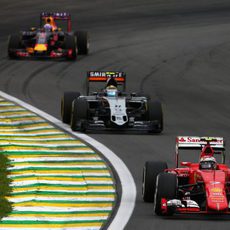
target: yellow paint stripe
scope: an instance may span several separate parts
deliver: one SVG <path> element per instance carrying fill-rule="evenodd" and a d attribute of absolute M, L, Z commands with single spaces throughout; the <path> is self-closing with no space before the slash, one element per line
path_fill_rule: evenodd
<path fill-rule="evenodd" d="M 66 214 L 52 213 L 46 213 L 45 216 L 54 217 L 76 217 L 74 218 L 79 217 L 98 217 L 98 216 L 102 217 L 106 217 L 110 214 L 104 213 L 99 213 L 101 214 L 95 213 L 89 213 L 83 214 L 85 213 L 79 213 L 75 212 L 73 213 L 69 213 L 67 212 Z M 25 213 L 23 214 L 11 214 L 10 217 L 36 217 L 44 215 L 45 214 L 35 214 Z M 1 228 L 1 223 L 0 226 Z"/>
<path fill-rule="evenodd" d="M 95 178 L 91 177 L 92 178 L 88 177 L 86 178 L 88 179 L 82 178 L 84 177 L 80 178 L 74 178 L 70 176 L 68 178 L 58 177 L 59 176 L 54 177 L 36 176 L 37 177 L 27 178 L 22 178 L 16 179 L 18 178 L 13 178 L 14 183 L 15 182 L 20 181 L 27 181 L 39 179 L 41 180 L 58 181 L 86 181 L 84 180 L 91 181 L 112 181 L 112 179 L 110 178 L 99 178 L 93 177 Z"/>
<path fill-rule="evenodd" d="M 9 109 L 7 110 L 14 109 L 25 109 L 19 106 L 14 105 L 10 105 L 6 107 L 4 106 L 5 107 L 0 107 L 0 110 L 2 110 Z M 3 102 L 0 103 L 1 105 L 2 103 Z M 4 103 L 7 104 L 7 103 L 8 102 Z"/>
<path fill-rule="evenodd" d="M 71 200 L 73 198 L 85 199 L 86 198 L 90 200 L 92 198 L 111 198 L 111 199 L 116 197 L 115 195 L 107 194 L 109 195 L 101 194 L 93 195 L 89 195 L 86 193 L 87 194 L 77 195 L 72 194 L 68 195 L 53 195 L 54 196 L 57 198 L 69 198 Z M 20 198 L 34 198 L 36 196 L 37 199 L 42 198 L 47 198 L 45 197 L 49 198 L 48 197 L 50 198 L 52 195 L 45 195 L 35 194 L 37 195 L 33 194 L 28 194 L 24 195 L 21 195 L 7 196 L 7 199 L 11 199 L 15 198 L 19 199 Z"/>
<path fill-rule="evenodd" d="M 39 163 L 33 162 L 24 163 L 20 162 L 20 163 L 15 164 L 15 166 L 22 167 L 48 167 L 50 166 L 55 167 L 63 166 L 63 162 L 57 162 L 53 163 L 47 162 L 43 162 Z M 66 161 L 65 163 L 64 163 L 66 167 L 64 168 L 71 167 L 76 167 L 80 165 L 83 166 L 105 166 L 105 163 L 103 162 L 79 162 L 81 163 L 77 162 L 75 163 Z M 11 164 L 12 165 L 14 165 L 13 161 Z"/>
<path fill-rule="evenodd" d="M 61 135 L 61 131 L 56 129 L 50 129 L 46 130 L 36 130 L 28 132 L 28 134 L 39 134 L 52 133 L 50 132 L 55 133 L 60 133 Z M 6 134 L 4 135 L 11 134 L 19 134 L 19 132 L 11 131 L 1 131 L 1 134 Z M 27 131 L 26 133 L 23 129 L 22 132 L 24 131 L 25 134 L 27 134 Z"/>
<path fill-rule="evenodd" d="M 78 203 L 60 203 L 56 202 L 58 203 L 43 202 L 29 201 L 27 202 L 13 203 L 13 207 L 26 207 L 30 206 L 37 207 L 70 207 L 111 207 L 111 203 L 92 203 L 94 202 L 86 203 L 82 203 L 84 202 Z"/>
<path fill-rule="evenodd" d="M 7 112 L 2 112 L 0 115 L 3 116 L 4 114 L 4 116 L 19 115 L 32 115 L 36 116 L 36 114 L 29 111 L 16 111 L 12 112 L 6 111 Z"/>
<path fill-rule="evenodd" d="M 52 191 L 50 190 L 57 191 L 66 191 L 66 190 L 75 192 L 80 191 L 96 190 L 95 191 L 105 190 L 109 191 L 110 190 L 114 190 L 114 186 L 113 185 L 101 186 L 100 187 L 94 186 L 76 187 L 78 186 L 71 187 L 67 187 L 63 185 L 64 186 L 57 186 L 53 187 L 49 186 L 40 185 L 36 188 L 39 188 L 40 191 Z M 12 192 L 26 192 L 34 189 L 31 188 L 31 189 L 27 187 L 21 188 L 13 187 L 12 190 Z"/>
<path fill-rule="evenodd" d="M 28 117 L 26 120 L 29 121 L 46 121 L 40 117 Z M 21 121 L 25 121 L 25 119 L 24 117 L 19 117 L 21 118 L 11 118 L 9 119 L 10 118 L 6 119 L 9 120 L 12 122 Z"/>
<path fill-rule="evenodd" d="M 74 172 L 74 170 L 72 169 L 65 170 L 63 169 L 53 170 L 55 169 L 49 169 L 47 172 L 47 169 L 40 169 L 35 171 L 37 172 L 38 173 L 44 173 L 48 174 L 53 173 L 61 174 L 64 173 L 68 173 L 73 174 Z M 80 170 L 79 168 L 79 173 L 83 172 L 92 173 L 110 173 L 108 169 L 98 170 L 90 169 L 84 170 L 86 169 L 82 170 L 84 169 Z M 34 173 L 36 172 L 33 170 L 20 170 L 20 172 L 16 171 L 11 171 L 10 174 L 13 175 L 19 175 L 23 174 L 24 171 L 25 173 L 25 175 L 29 173 Z"/>
<path fill-rule="evenodd" d="M 9 140 L 7 137 L 7 140 L 0 140 L 0 143 L 3 144 L 15 143 L 20 144 L 32 144 L 30 145 L 37 144 L 44 144 L 44 146 L 47 144 L 54 145 L 71 144 L 75 144 L 77 145 L 84 144 L 84 143 L 78 140 L 71 140 L 73 139 L 65 140 L 59 140 L 45 141 L 41 141 L 34 139 L 36 140 Z"/>
<path fill-rule="evenodd" d="M 92 150 L 92 148 L 86 146 L 82 147 L 78 146 L 79 147 L 71 147 L 73 146 L 68 147 L 64 146 L 65 147 L 61 148 L 56 147 L 58 148 L 52 147 L 50 149 L 49 145 L 48 147 L 44 147 L 38 146 L 39 147 L 27 146 L 4 146 L 4 149 L 11 150 L 11 149 L 14 150 L 19 150 L 17 151 L 24 150 L 48 150 L 46 149 L 51 150 L 60 150 L 60 154 L 61 152 L 61 150 L 80 150 L 84 152 L 86 150 Z"/>

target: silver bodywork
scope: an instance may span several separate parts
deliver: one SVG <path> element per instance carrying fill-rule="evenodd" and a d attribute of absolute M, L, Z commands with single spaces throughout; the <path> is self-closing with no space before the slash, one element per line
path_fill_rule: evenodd
<path fill-rule="evenodd" d="M 119 126 L 121 126 L 128 122 L 128 118 L 126 110 L 126 98 L 124 97 L 103 97 L 104 99 L 108 101 L 110 109 L 110 121 L 114 123 Z"/>

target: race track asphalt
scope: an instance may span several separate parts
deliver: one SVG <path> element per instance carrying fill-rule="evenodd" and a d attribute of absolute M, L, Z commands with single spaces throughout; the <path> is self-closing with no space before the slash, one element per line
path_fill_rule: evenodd
<path fill-rule="evenodd" d="M 0 90 L 17 97 L 60 119 L 60 100 L 64 91 L 75 90 L 84 93 L 86 70 L 121 70 L 127 73 L 127 85 L 129 91 L 142 91 L 162 101 L 165 119 L 165 130 L 161 135 L 127 134 L 120 135 L 110 133 L 88 134 L 92 137 L 109 147 L 124 161 L 134 177 L 137 188 L 137 195 L 136 208 L 125 230 L 139 229 L 144 230 L 157 229 L 195 229 L 200 230 L 229 229 L 230 223 L 228 217 L 211 217 L 189 216 L 177 218 L 165 219 L 153 215 L 153 205 L 144 203 L 141 197 L 141 186 L 142 168 L 146 160 L 163 160 L 168 162 L 169 166 L 174 166 L 174 154 L 175 136 L 180 135 L 224 136 L 228 142 L 230 138 L 230 109 L 229 105 L 230 77 L 230 0 L 205 0 L 201 1 L 167 0 L 85 0 L 49 1 L 39 0 L 35 2 L 26 0 L 19 1 L 13 0 L 9 1 L 1 0 L 0 19 Z M 86 57 L 82 56 L 75 62 L 56 61 L 48 60 L 23 61 L 7 60 L 7 39 L 8 35 L 38 24 L 39 20 L 39 12 L 44 11 L 67 11 L 71 13 L 73 18 L 73 29 L 89 31 L 91 40 L 90 54 Z M 229 163 L 229 149 L 227 145 L 227 163 Z"/>

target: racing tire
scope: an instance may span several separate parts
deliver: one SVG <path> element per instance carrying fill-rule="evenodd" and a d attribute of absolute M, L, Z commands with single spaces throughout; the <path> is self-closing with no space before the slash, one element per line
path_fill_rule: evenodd
<path fill-rule="evenodd" d="M 177 194 L 177 190 L 178 184 L 177 176 L 176 174 L 168 173 L 162 172 L 164 173 L 160 173 L 157 177 L 156 184 L 155 196 L 154 203 L 154 210 L 156 214 L 157 215 L 161 216 L 164 215 L 168 215 L 168 216 L 173 214 L 173 210 L 169 210 L 165 213 L 162 212 L 161 205 L 161 199 L 164 198 L 167 200 L 175 199 Z"/>
<path fill-rule="evenodd" d="M 8 45 L 8 57 L 12 59 L 13 59 L 17 58 L 15 50 L 16 51 L 17 49 L 21 49 L 22 48 L 21 41 L 21 36 L 18 34 L 13 34 L 15 35 L 11 35 L 9 36 Z"/>
<path fill-rule="evenodd" d="M 163 130 L 163 114 L 161 102 L 157 101 L 150 101 L 152 100 L 148 101 L 147 118 L 147 120 L 151 122 L 158 121 L 159 123 L 159 127 L 157 128 L 154 127 L 153 129 L 148 132 L 153 133 L 161 133 Z"/>
<path fill-rule="evenodd" d="M 145 202 L 153 202 L 154 200 L 155 189 L 156 183 L 156 179 L 158 174 L 162 172 L 164 172 L 164 170 L 168 168 L 168 167 L 166 162 L 154 162 L 149 161 L 145 162 L 145 165 L 143 169 L 142 180 L 142 197 Z"/>
<path fill-rule="evenodd" d="M 65 38 L 65 49 L 70 50 L 72 50 L 72 52 L 71 56 L 67 55 L 67 60 L 75 60 L 77 58 L 76 45 L 76 40 L 75 36 L 71 35 L 67 35 Z"/>
<path fill-rule="evenodd" d="M 72 106 L 71 121 L 70 126 L 73 131 L 79 131 L 84 132 L 86 129 L 86 124 L 88 116 L 88 101 L 83 98 L 79 98 L 74 100 Z"/>
<path fill-rule="evenodd" d="M 77 38 L 77 42 L 78 54 L 81 55 L 87 55 L 89 52 L 89 39 L 88 32 L 84 31 L 78 31 L 74 33 Z"/>
<path fill-rule="evenodd" d="M 71 118 L 72 102 L 80 96 L 80 93 L 78 92 L 65 92 L 62 98 L 61 103 L 61 115 L 63 123 L 70 124 Z"/>

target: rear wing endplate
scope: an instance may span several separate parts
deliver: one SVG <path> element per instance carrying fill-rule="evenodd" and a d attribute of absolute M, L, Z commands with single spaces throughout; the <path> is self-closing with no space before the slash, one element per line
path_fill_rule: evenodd
<path fill-rule="evenodd" d="M 89 95 L 90 82 L 106 82 L 109 80 L 107 79 L 113 78 L 115 79 L 118 85 L 122 85 L 123 87 L 123 91 L 127 90 L 126 89 L 126 74 L 123 72 L 118 72 L 100 71 L 91 71 L 87 72 L 87 95 Z"/>

